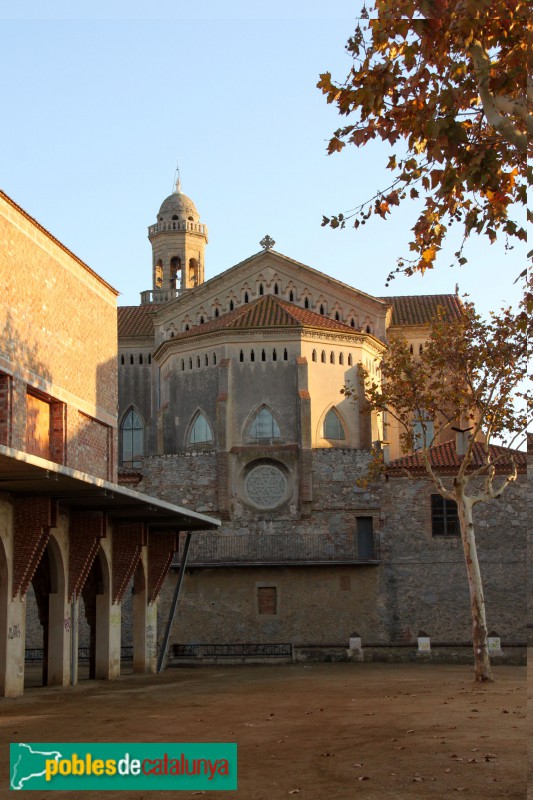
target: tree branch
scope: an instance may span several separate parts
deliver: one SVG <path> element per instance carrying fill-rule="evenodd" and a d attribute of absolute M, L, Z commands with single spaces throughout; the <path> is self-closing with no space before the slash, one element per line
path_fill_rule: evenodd
<path fill-rule="evenodd" d="M 479 94 L 487 121 L 491 127 L 499 133 L 510 143 L 523 153 L 527 153 L 527 135 L 519 130 L 514 123 L 500 112 L 497 100 L 489 89 L 490 70 L 491 66 L 490 60 L 481 42 L 475 40 L 470 46 L 467 51 L 472 58 L 477 76 Z M 530 123 L 528 120 L 528 131 Z"/>

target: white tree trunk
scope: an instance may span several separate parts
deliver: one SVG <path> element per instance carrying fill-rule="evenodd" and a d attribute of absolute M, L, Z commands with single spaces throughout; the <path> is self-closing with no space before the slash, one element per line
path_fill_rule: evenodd
<path fill-rule="evenodd" d="M 455 490 L 460 526 L 469 586 L 472 618 L 472 630 L 475 670 L 475 680 L 481 682 L 493 680 L 488 647 L 488 637 L 483 590 L 481 576 L 477 554 L 473 520 L 473 504 L 470 498 L 464 495 L 464 485 L 456 485 Z"/>

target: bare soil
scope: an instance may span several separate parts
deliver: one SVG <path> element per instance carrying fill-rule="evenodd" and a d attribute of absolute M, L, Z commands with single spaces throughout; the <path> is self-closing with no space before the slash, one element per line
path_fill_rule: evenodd
<path fill-rule="evenodd" d="M 22 698 L 0 700 L 1 770 L 0 797 L 8 796 L 9 742 L 150 742 L 237 741 L 239 760 L 239 791 L 205 792 L 206 797 L 245 800 L 349 800 L 383 800 L 409 798 L 526 798 L 527 698 L 525 667 L 496 667 L 494 684 L 475 685 L 472 667 L 450 665 L 341 663 L 285 666 L 224 666 L 172 669 L 161 676 L 128 676 L 112 682 L 83 681 L 74 688 L 29 689 Z M 104 800 L 149 800 L 156 795 L 163 798 L 196 799 L 197 792 L 113 792 L 104 793 Z M 68 793 L 69 800 L 97 798 L 96 792 Z M 40 792 L 21 792 L 19 796 L 38 800 Z"/>

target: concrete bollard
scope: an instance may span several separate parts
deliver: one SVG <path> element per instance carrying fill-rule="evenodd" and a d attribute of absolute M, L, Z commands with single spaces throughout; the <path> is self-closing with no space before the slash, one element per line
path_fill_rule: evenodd
<path fill-rule="evenodd" d="M 352 633 L 349 639 L 349 648 L 347 651 L 348 658 L 352 661 L 364 661 L 364 654 L 362 646 L 362 642 L 361 637 L 356 633 Z"/>

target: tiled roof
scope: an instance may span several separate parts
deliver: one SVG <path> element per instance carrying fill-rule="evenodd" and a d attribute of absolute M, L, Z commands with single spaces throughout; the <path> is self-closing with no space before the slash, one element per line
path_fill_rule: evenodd
<path fill-rule="evenodd" d="M 391 304 L 393 308 L 391 325 L 417 325 L 431 323 L 436 316 L 439 307 L 444 308 L 448 321 L 461 319 L 462 309 L 462 302 L 456 294 L 443 294 L 441 295 L 426 295 L 381 297 L 380 299 Z"/>
<path fill-rule="evenodd" d="M 354 334 L 356 331 L 350 326 L 295 305 L 269 294 L 203 324 L 195 326 L 188 331 L 176 335 L 174 339 L 182 339 L 192 336 L 222 330 L 269 328 L 296 328 L 309 327 Z"/>
<path fill-rule="evenodd" d="M 118 307 L 118 338 L 130 336 L 145 336 L 153 334 L 153 326 L 152 313 L 160 307 L 151 303 L 150 305 L 128 306 Z"/>
<path fill-rule="evenodd" d="M 429 449 L 429 463 L 440 472 L 455 472 L 461 464 L 461 459 L 456 453 L 455 439 L 433 447 Z M 491 459 L 496 468 L 497 472 L 508 471 L 511 465 L 510 456 L 513 456 L 519 472 L 525 472 L 527 465 L 527 452 L 511 449 L 496 445 L 490 445 L 490 451 Z M 425 472 L 425 467 L 420 452 L 415 452 L 391 461 L 387 466 L 387 473 L 400 473 L 405 470 L 416 473 Z M 484 465 L 484 451 L 482 443 L 476 442 L 473 449 L 472 470 Z"/>

